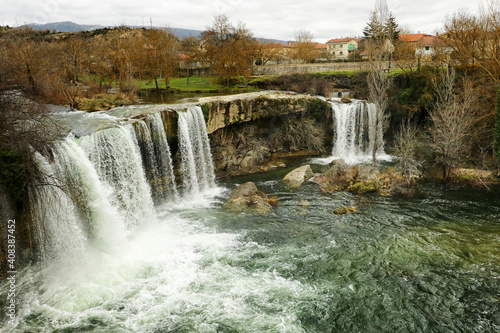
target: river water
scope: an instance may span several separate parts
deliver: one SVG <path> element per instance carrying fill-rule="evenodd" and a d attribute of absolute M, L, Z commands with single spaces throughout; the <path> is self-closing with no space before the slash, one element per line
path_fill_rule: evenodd
<path fill-rule="evenodd" d="M 217 186 L 188 198 L 156 203 L 156 219 L 146 221 L 116 250 L 90 246 L 84 254 L 42 266 L 37 265 L 27 268 L 18 275 L 19 306 L 17 326 L 5 325 L 1 332 L 249 332 L 499 332 L 500 325 L 500 193 L 470 188 L 447 188 L 434 184 L 423 185 L 421 194 L 411 197 L 356 196 L 345 192 L 322 194 L 316 184 L 310 183 L 296 190 L 289 189 L 280 180 L 289 169 L 264 174 L 220 179 Z M 279 206 L 269 214 L 236 213 L 225 210 L 224 203 L 234 186 L 250 180 L 269 195 L 279 197 Z M 356 206 L 356 213 L 337 217 L 331 212 L 339 206 Z M 2 286 L 2 302 L 7 298 Z"/>

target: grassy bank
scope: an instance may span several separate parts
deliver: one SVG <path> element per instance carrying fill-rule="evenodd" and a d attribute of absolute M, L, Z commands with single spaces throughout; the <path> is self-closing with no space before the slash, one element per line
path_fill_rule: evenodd
<path fill-rule="evenodd" d="M 169 85 L 170 89 L 176 92 L 214 92 L 225 91 L 229 92 L 240 91 L 246 91 L 251 92 L 260 90 L 252 86 L 247 86 L 245 81 L 241 80 L 228 88 L 224 85 L 218 83 L 216 78 L 204 77 L 189 77 L 189 83 L 187 83 L 187 78 L 171 78 Z M 142 90 L 154 90 L 156 87 L 154 82 L 137 81 L 137 85 Z M 162 80 L 158 82 L 158 88 L 163 90 L 167 88 L 164 80 Z"/>

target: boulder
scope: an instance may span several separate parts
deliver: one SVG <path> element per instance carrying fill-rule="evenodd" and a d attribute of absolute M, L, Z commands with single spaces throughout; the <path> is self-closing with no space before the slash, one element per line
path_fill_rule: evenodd
<path fill-rule="evenodd" d="M 355 207 L 347 207 L 343 206 L 345 207 L 340 207 L 333 210 L 333 213 L 336 215 L 344 215 L 348 214 L 353 213 L 357 210 L 356 209 Z"/>
<path fill-rule="evenodd" d="M 237 211 L 241 211 L 247 208 L 250 208 L 260 212 L 266 212 L 271 209 L 271 205 L 268 198 L 266 194 L 259 190 L 253 182 L 247 182 L 235 188 L 232 192 L 227 202 L 227 207 L 232 210 Z"/>
<path fill-rule="evenodd" d="M 299 187 L 305 182 L 314 176 L 314 175 L 310 166 L 311 165 L 305 165 L 303 166 L 298 168 L 294 170 L 287 174 L 284 178 L 284 180 L 290 184 L 290 186 L 295 188 Z"/>
<path fill-rule="evenodd" d="M 368 181 L 366 182 L 359 182 L 355 183 L 347 188 L 347 191 L 352 193 L 359 194 L 364 194 L 372 192 L 376 192 L 379 188 L 378 183 L 375 181 Z"/>

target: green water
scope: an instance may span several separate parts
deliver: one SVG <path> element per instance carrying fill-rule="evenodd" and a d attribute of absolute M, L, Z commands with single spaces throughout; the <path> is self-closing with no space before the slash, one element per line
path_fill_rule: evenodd
<path fill-rule="evenodd" d="M 224 190 L 214 196 L 157 207 L 158 224 L 145 227 L 132 238 L 122 254 L 106 254 L 92 252 L 79 264 L 41 268 L 33 266 L 20 276 L 20 320 L 17 326 L 5 330 L 16 332 L 336 332 L 500 332 L 500 193 L 470 188 L 447 188 L 433 184 L 423 185 L 421 194 L 412 198 L 404 197 L 356 196 L 348 193 L 322 194 L 316 185 L 311 183 L 292 191 L 279 181 L 286 171 L 279 172 L 218 180 L 219 186 Z M 236 213 L 225 210 L 224 203 L 233 187 L 251 179 L 266 194 L 279 197 L 279 206 L 268 214 Z M 331 211 L 340 206 L 356 206 L 356 213 L 337 217 Z"/>

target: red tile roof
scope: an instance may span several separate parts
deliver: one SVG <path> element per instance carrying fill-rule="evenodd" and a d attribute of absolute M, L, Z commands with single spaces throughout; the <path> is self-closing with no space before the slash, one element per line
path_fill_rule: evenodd
<path fill-rule="evenodd" d="M 444 46 L 445 44 L 443 40 L 438 37 L 434 36 L 424 36 L 418 43 L 424 46 Z"/>
<path fill-rule="evenodd" d="M 323 44 L 317 43 L 315 47 L 317 49 L 327 49 L 327 44 Z"/>
<path fill-rule="evenodd" d="M 338 39 L 332 39 L 327 42 L 327 44 L 334 43 L 346 43 L 356 39 L 357 38 L 342 38 Z"/>
<path fill-rule="evenodd" d="M 420 41 L 423 37 L 429 36 L 430 37 L 435 37 L 430 35 L 424 34 L 401 34 L 399 37 L 400 40 L 404 42 L 416 42 Z"/>
<path fill-rule="evenodd" d="M 404 42 L 415 42 L 422 46 L 443 46 L 445 45 L 442 39 L 436 36 L 425 34 L 403 34 L 401 35 L 400 36 L 400 40 Z"/>

